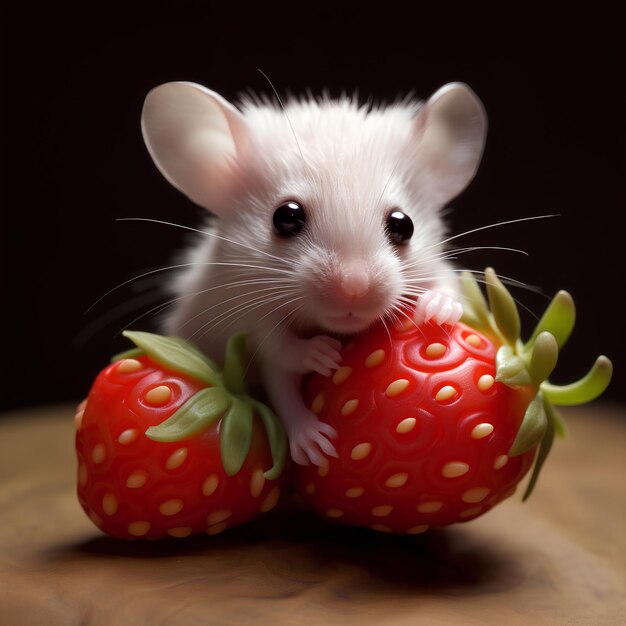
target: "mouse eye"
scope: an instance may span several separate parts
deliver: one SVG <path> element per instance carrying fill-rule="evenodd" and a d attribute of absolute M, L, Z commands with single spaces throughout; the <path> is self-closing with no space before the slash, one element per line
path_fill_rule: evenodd
<path fill-rule="evenodd" d="M 414 232 L 414 226 L 410 217 L 398 209 L 394 209 L 388 215 L 386 223 L 386 231 L 391 241 L 396 244 L 400 244 L 407 243 L 411 238 Z"/>
<path fill-rule="evenodd" d="M 279 206 L 275 211 L 273 215 L 273 226 L 276 233 L 282 236 L 289 236 L 297 234 L 301 230 L 305 223 L 306 219 L 304 208 L 297 202 L 293 201 L 289 201 Z"/>

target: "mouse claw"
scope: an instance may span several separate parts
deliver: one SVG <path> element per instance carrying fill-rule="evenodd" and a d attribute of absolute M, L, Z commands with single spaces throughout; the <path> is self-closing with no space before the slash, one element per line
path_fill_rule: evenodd
<path fill-rule="evenodd" d="M 300 465 L 306 465 L 313 464 L 322 467 L 328 465 L 328 460 L 325 455 L 337 458 L 338 455 L 334 446 L 328 437 L 337 437 L 335 429 L 316 418 L 312 419 L 308 418 L 301 421 L 291 428 L 289 434 L 289 442 L 291 455 L 294 462 Z"/>
<path fill-rule="evenodd" d="M 328 336 L 320 335 L 304 341 L 302 356 L 302 373 L 316 372 L 324 376 L 330 376 L 332 372 L 340 367 L 341 355 L 339 351 L 341 348 L 341 342 Z"/>
<path fill-rule="evenodd" d="M 460 302 L 453 297 L 447 294 L 435 291 L 427 291 L 419 297 L 414 317 L 415 321 L 419 324 L 431 321 L 439 325 L 446 324 L 453 324 L 457 322 L 461 319 L 463 312 L 463 308 Z"/>

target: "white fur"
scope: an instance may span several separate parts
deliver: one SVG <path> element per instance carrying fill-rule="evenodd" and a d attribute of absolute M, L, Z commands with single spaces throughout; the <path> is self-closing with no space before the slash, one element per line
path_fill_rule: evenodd
<path fill-rule="evenodd" d="M 178 301 L 167 322 L 166 331 L 193 339 L 210 357 L 220 360 L 227 337 L 237 330 L 249 330 L 270 398 L 287 428 L 295 461 L 324 464 L 322 452 L 333 455 L 332 433 L 303 405 L 299 392 L 300 375 L 312 370 L 328 374 L 338 365 L 337 341 L 325 337 L 360 331 L 381 317 L 390 317 L 404 294 L 432 290 L 454 293 L 454 276 L 446 262 L 438 258 L 445 230 L 439 209 L 468 183 L 475 171 L 482 151 L 485 123 L 481 105 L 469 89 L 461 85 L 443 88 L 425 104 L 407 100 L 385 107 L 360 106 L 353 98 L 290 101 L 284 109 L 263 101 L 244 100 L 241 115 L 212 91 L 185 83 L 164 85 L 148 96 L 143 121 L 144 135 L 157 165 L 170 181 L 218 216 L 211 230 L 214 236 L 203 236 L 189 254 L 189 267 L 172 287 Z M 271 218 L 277 206 L 290 199 L 304 206 L 307 220 L 302 233 L 286 239 L 275 235 Z M 385 231 L 385 219 L 391 208 L 398 208 L 412 218 L 416 230 L 408 245 L 392 245 Z M 352 267 L 366 277 L 367 293 L 359 298 L 348 297 L 338 286 Z M 448 295 L 428 301 L 428 316 L 441 323 L 459 316 Z M 172 123 L 178 100 L 194 115 Z M 197 137 L 213 137 L 224 153 L 202 143 Z"/>

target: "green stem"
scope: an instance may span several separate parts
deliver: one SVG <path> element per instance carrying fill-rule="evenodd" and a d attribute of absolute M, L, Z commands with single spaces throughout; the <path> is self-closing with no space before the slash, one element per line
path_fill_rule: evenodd
<path fill-rule="evenodd" d="M 541 389 L 547 399 L 555 405 L 577 405 L 589 402 L 596 398 L 604 392 L 610 382 L 612 375 L 612 363 L 606 356 L 599 356 L 594 365 L 586 376 L 579 380 L 568 385 L 558 386 L 545 382 L 541 385 Z"/>

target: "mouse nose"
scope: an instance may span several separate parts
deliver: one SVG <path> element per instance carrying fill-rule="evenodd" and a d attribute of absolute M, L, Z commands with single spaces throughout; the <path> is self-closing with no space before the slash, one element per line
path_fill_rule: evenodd
<path fill-rule="evenodd" d="M 349 297 L 356 298 L 364 296 L 368 292 L 370 284 L 369 275 L 364 268 L 358 265 L 353 265 L 346 268 L 341 274 L 340 287 L 343 294 Z"/>

